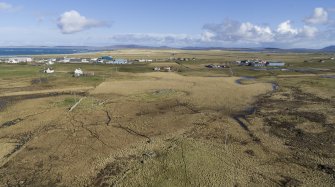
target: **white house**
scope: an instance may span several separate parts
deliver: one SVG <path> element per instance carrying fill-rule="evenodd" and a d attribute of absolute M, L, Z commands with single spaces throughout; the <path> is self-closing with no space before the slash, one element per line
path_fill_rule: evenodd
<path fill-rule="evenodd" d="M 160 71 L 160 67 L 154 67 L 154 71 Z"/>
<path fill-rule="evenodd" d="M 31 62 L 34 60 L 30 57 L 12 57 L 14 58 L 9 58 L 7 62 L 8 63 L 22 63 L 27 62 Z"/>
<path fill-rule="evenodd" d="M 139 59 L 136 61 L 141 62 L 153 62 L 153 60 L 151 59 Z"/>
<path fill-rule="evenodd" d="M 95 62 L 100 63 L 104 63 L 104 60 L 102 59 L 97 59 L 97 61 Z"/>
<path fill-rule="evenodd" d="M 60 62 L 65 63 L 69 63 L 71 59 L 66 57 L 65 57 L 61 60 L 60 61 Z"/>
<path fill-rule="evenodd" d="M 84 63 L 89 63 L 89 60 L 87 59 L 81 59 L 81 62 Z"/>
<path fill-rule="evenodd" d="M 84 74 L 82 70 L 80 68 L 76 68 L 78 69 L 75 69 L 74 74 L 75 77 L 78 77 L 83 75 Z"/>
<path fill-rule="evenodd" d="M 12 64 L 16 64 L 20 62 L 16 59 L 14 58 L 9 58 L 7 62 L 8 63 Z"/>
<path fill-rule="evenodd" d="M 127 64 L 128 63 L 127 59 L 114 59 L 114 60 L 106 62 L 106 64 Z"/>
<path fill-rule="evenodd" d="M 165 70 L 170 72 L 172 69 L 171 67 L 164 67 Z"/>
<path fill-rule="evenodd" d="M 45 62 L 44 59 L 40 59 L 42 60 L 37 60 L 38 63 L 44 63 Z"/>
<path fill-rule="evenodd" d="M 54 60 L 53 62 L 51 59 L 49 59 L 46 64 L 49 65 L 53 65 L 54 64 Z"/>
<path fill-rule="evenodd" d="M 51 68 L 46 68 L 48 69 L 44 70 L 44 74 L 45 73 L 49 74 L 54 73 L 54 70 Z"/>

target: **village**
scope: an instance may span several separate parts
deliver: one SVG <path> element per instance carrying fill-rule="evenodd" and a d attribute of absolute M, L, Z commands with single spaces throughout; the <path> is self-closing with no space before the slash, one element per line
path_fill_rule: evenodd
<path fill-rule="evenodd" d="M 35 58 L 29 57 L 7 57 L 9 58 L 4 57 L 0 58 L 0 62 L 2 62 L 10 64 L 28 63 L 35 64 L 43 64 L 52 65 L 56 63 L 86 63 L 84 64 L 91 63 L 95 63 L 100 64 L 98 63 L 105 64 L 127 64 L 132 63 L 127 60 L 128 59 L 114 58 L 110 56 L 102 56 L 98 58 L 70 58 L 66 57 L 60 58 L 43 58 L 39 57 Z"/>
<path fill-rule="evenodd" d="M 0 57 L 0 63 L 15 64 L 29 64 L 35 66 L 43 66 L 41 72 L 48 74 L 52 74 L 58 71 L 52 65 L 59 64 L 78 64 L 78 67 L 74 68 L 71 73 L 73 77 L 88 76 L 95 76 L 95 73 L 91 71 L 87 71 L 81 68 L 81 64 L 92 64 L 119 65 L 142 64 L 154 64 L 151 71 L 158 72 L 171 72 L 180 70 L 175 66 L 179 66 L 184 63 L 190 64 L 197 64 L 197 60 L 194 56 L 193 58 L 177 57 L 173 54 L 168 58 L 158 58 L 152 59 L 142 58 L 136 59 L 115 58 L 112 56 L 105 55 L 97 58 L 67 57 L 48 58 L 44 58 L 40 56 L 32 57 L 26 57 L 22 56 L 16 57 Z M 286 71 L 293 71 L 297 72 L 302 71 L 320 71 L 313 69 L 301 69 L 287 68 L 291 66 L 282 61 L 274 60 L 252 59 L 242 60 L 238 60 L 230 62 L 205 64 L 203 67 L 210 69 L 229 69 L 232 71 L 231 67 L 234 66 L 249 67 L 253 67 L 249 70 L 256 71 L 271 71 L 275 70 Z M 329 60 L 333 61 L 335 57 L 329 57 L 331 58 L 318 60 L 319 63 L 324 63 L 325 60 Z M 176 64 L 173 64 L 157 66 L 160 65 L 160 62 L 172 62 Z"/>
<path fill-rule="evenodd" d="M 180 62 L 195 61 L 195 58 L 175 58 L 175 57 L 156 59 L 145 59 L 143 58 L 130 60 L 122 58 L 114 58 L 111 56 L 102 56 L 98 58 L 87 58 L 59 57 L 55 58 L 29 57 L 20 56 L 18 57 L 0 57 L 0 63 L 13 64 L 28 64 L 36 66 L 43 66 L 42 72 L 47 74 L 51 74 L 55 73 L 55 69 L 52 66 L 56 64 L 78 64 L 79 67 L 81 63 L 82 64 L 98 64 L 123 65 L 127 65 L 135 63 L 144 63 L 146 64 L 156 62 L 160 62 L 171 61 Z M 78 67 L 72 73 L 73 77 L 88 76 L 95 76 L 94 72 L 89 72 L 85 71 Z M 173 71 L 173 67 L 169 66 L 156 66 L 151 69 L 156 72 L 169 72 Z"/>
<path fill-rule="evenodd" d="M 171 72 L 180 71 L 180 67 L 187 67 L 183 64 L 189 64 L 200 65 L 201 59 L 186 57 L 175 56 L 175 54 L 171 52 L 170 57 L 160 58 L 115 58 L 109 55 L 103 55 L 99 57 L 66 57 L 68 56 L 60 57 L 46 58 L 42 56 L 27 57 L 23 56 L 11 57 L 0 57 L 0 63 L 13 64 L 26 64 L 34 66 L 42 66 L 40 72 L 47 74 L 53 74 L 57 72 L 54 66 L 56 64 L 68 64 L 79 65 L 70 72 L 74 77 L 78 77 L 82 76 L 86 77 L 91 76 L 97 76 L 93 71 L 89 71 L 82 69 L 82 65 L 110 65 L 123 67 L 123 65 L 140 64 L 151 66 L 151 71 L 158 72 Z M 232 75 L 233 73 L 232 67 L 245 67 L 252 71 L 279 71 L 302 72 L 317 72 L 326 70 L 328 69 L 303 68 L 301 67 L 297 68 L 290 66 L 292 65 L 279 60 L 266 60 L 258 58 L 251 59 L 235 60 L 236 61 L 228 60 L 224 60 L 221 63 L 217 61 L 209 64 L 205 64 L 201 67 L 207 69 L 220 70 L 229 69 Z M 310 62 L 324 63 L 328 61 L 334 62 L 334 57 L 313 60 L 305 60 L 304 63 L 312 63 Z M 136 65 L 132 66 L 128 66 L 136 69 Z M 169 64 L 164 63 L 169 61 Z"/>

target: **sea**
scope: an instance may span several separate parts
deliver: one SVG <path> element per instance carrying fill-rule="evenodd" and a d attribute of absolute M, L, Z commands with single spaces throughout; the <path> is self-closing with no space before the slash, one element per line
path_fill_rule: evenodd
<path fill-rule="evenodd" d="M 23 47 L 15 48 L 16 47 L 2 48 L 0 46 L 0 56 L 8 56 L 33 55 L 46 55 L 51 54 L 49 55 L 64 54 L 70 54 L 83 53 L 94 52 L 99 51 L 95 49 L 75 48 L 60 48 L 54 47 L 50 48 L 46 47 L 40 48 L 35 48 L 37 47 L 32 48 L 26 47 L 28 48 L 21 48 Z"/>

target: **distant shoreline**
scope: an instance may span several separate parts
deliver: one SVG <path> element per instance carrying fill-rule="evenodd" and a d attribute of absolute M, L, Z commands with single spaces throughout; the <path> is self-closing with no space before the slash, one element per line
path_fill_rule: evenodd
<path fill-rule="evenodd" d="M 89 49 L 67 48 L 51 48 L 53 47 L 48 48 L 44 47 L 39 48 L 33 47 L 35 48 L 29 47 L 24 48 L 20 47 L 21 48 L 13 47 L 3 47 L 5 48 L 0 48 L 0 57 L 4 57 L 21 56 L 28 56 L 47 55 L 69 55 L 85 53 L 100 52 L 101 50 L 93 49 Z"/>

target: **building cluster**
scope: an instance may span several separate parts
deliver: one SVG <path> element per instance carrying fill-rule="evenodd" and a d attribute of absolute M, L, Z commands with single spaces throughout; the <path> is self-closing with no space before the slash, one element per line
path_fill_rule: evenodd
<path fill-rule="evenodd" d="M 42 64 L 52 65 L 56 63 L 89 63 L 108 64 L 127 64 L 129 63 L 127 59 L 115 58 L 114 58 L 110 56 L 101 56 L 103 57 L 95 58 L 70 58 L 66 57 L 60 58 L 38 58 L 34 59 L 30 57 L 14 57 L 0 58 L 0 62 L 17 64 L 18 63 L 33 63 L 31 62 Z"/>
<path fill-rule="evenodd" d="M 75 77 L 85 76 L 88 77 L 93 76 L 96 74 L 93 72 L 84 71 L 80 68 L 78 68 L 74 70 L 73 75 Z"/>
<path fill-rule="evenodd" d="M 166 61 L 194 61 L 197 59 L 193 57 L 194 58 L 187 58 L 181 57 L 177 58 L 173 56 L 174 57 L 171 57 L 167 59 L 158 59 L 155 61 L 163 61 L 161 60 Z"/>
<path fill-rule="evenodd" d="M 194 61 L 197 59 L 193 58 L 177 58 L 174 60 L 181 61 Z"/>
<path fill-rule="evenodd" d="M 229 68 L 229 66 L 224 64 L 218 65 L 212 64 L 208 64 L 210 65 L 205 65 L 205 67 L 213 69 L 228 68 Z"/>
<path fill-rule="evenodd" d="M 101 56 L 103 57 L 99 57 L 96 61 L 96 63 L 105 64 L 128 64 L 128 60 L 126 59 L 115 59 L 111 56 Z"/>
<path fill-rule="evenodd" d="M 154 61 L 151 59 L 136 59 L 133 61 L 137 62 L 141 62 L 142 63 L 144 62 L 149 63 Z"/>
<path fill-rule="evenodd" d="M 73 77 L 88 76 L 93 76 L 96 74 L 93 72 L 84 71 L 80 68 L 77 68 L 72 72 L 73 76 Z M 43 73 L 49 74 L 51 74 L 55 73 L 55 70 L 51 67 L 49 67 L 45 69 L 44 68 Z"/>
<path fill-rule="evenodd" d="M 285 66 L 285 63 L 284 62 L 276 61 L 269 61 L 261 60 L 255 59 L 257 60 L 246 60 L 236 61 L 237 64 L 241 66 L 252 66 L 256 67 L 269 66 L 279 66 L 277 67 Z"/>
<path fill-rule="evenodd" d="M 6 58 L 1 58 L 0 61 L 1 62 L 14 64 L 23 63 L 28 63 L 33 62 L 33 58 L 29 57 L 10 57 Z"/>

